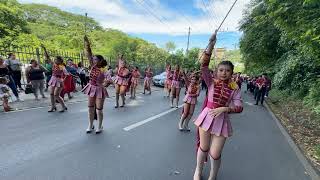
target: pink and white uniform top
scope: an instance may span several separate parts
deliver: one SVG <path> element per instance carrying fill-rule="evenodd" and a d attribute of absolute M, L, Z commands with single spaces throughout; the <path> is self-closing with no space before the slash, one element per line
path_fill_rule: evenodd
<path fill-rule="evenodd" d="M 63 87 L 63 78 L 67 75 L 69 74 L 66 69 L 64 65 L 60 65 L 54 64 L 52 70 L 52 76 L 48 84 L 49 85 L 52 87 Z"/>
<path fill-rule="evenodd" d="M 199 96 L 199 88 L 198 84 L 194 83 L 189 83 L 191 84 L 187 83 L 189 84 L 188 86 L 187 93 L 184 98 L 184 102 L 190 104 L 194 105 L 194 103 L 195 105 L 197 101 L 197 97 Z"/>
<path fill-rule="evenodd" d="M 119 60 L 117 74 L 115 79 L 115 83 L 119 85 L 120 86 L 128 86 L 129 76 L 128 78 L 129 71 L 125 66 L 125 64 L 123 60 Z"/>
<path fill-rule="evenodd" d="M 230 107 L 231 111 L 230 113 L 240 113 L 243 109 L 243 105 L 241 95 L 241 91 L 234 81 L 224 81 L 213 79 L 209 71 L 208 66 L 202 66 L 202 77 L 207 85 L 208 89 L 208 101 L 206 106 L 195 121 L 195 125 L 201 128 L 206 131 L 208 131 L 212 134 L 219 136 L 230 137 L 232 134 L 232 128 L 229 116 L 229 113 L 223 113 L 216 117 L 209 116 L 209 110 L 221 107 Z"/>
<path fill-rule="evenodd" d="M 166 71 L 166 79 L 165 84 L 169 86 L 171 86 L 172 82 L 172 76 L 173 76 L 171 71 L 170 68 L 167 68 Z"/>
<path fill-rule="evenodd" d="M 151 80 L 153 76 L 153 72 L 149 71 L 145 71 L 145 80 L 150 81 Z"/>
<path fill-rule="evenodd" d="M 182 86 L 182 81 L 181 83 L 182 75 L 180 72 L 181 71 L 174 71 L 173 75 L 172 76 L 172 80 L 171 87 L 176 88 L 181 88 Z"/>
<path fill-rule="evenodd" d="M 103 68 L 99 68 L 95 66 L 93 66 L 90 72 L 90 80 L 88 84 L 83 88 L 82 93 L 83 91 L 85 95 L 86 94 L 91 97 L 102 98 L 104 98 L 109 97 L 108 93 L 105 87 L 104 86 L 104 82 L 107 81 L 111 83 L 112 81 L 111 74 L 107 70 Z"/>
<path fill-rule="evenodd" d="M 138 83 L 140 76 L 141 76 L 139 71 L 138 70 L 134 70 L 132 73 L 132 76 L 131 81 L 133 85 L 137 86 L 138 84 Z"/>

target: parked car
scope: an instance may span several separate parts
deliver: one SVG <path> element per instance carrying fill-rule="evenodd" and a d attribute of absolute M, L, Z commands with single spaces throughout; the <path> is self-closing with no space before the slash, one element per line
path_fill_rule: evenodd
<path fill-rule="evenodd" d="M 153 77 L 153 84 L 156 86 L 164 87 L 164 85 L 166 78 L 166 72 L 162 72 L 162 73 Z"/>

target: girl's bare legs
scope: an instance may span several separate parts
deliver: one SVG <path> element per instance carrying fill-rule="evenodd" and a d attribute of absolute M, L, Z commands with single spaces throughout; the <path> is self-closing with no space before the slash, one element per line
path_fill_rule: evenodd
<path fill-rule="evenodd" d="M 133 92 L 134 90 L 133 94 L 134 92 L 134 98 L 136 98 L 136 94 L 137 84 L 136 86 L 135 84 Z"/>
<path fill-rule="evenodd" d="M 209 150 L 210 146 L 211 134 L 208 132 L 207 132 L 201 128 L 199 128 L 200 142 L 200 147 L 198 148 L 197 157 L 197 163 L 193 179 L 196 180 L 201 180 L 202 173 L 204 165 L 204 163 L 207 157 Z"/>
<path fill-rule="evenodd" d="M 87 133 L 91 133 L 92 129 L 93 129 L 93 125 L 95 113 L 94 110 L 95 112 L 95 107 L 96 97 L 92 97 L 88 96 L 88 108 L 89 124 L 88 129 L 86 131 Z"/>
<path fill-rule="evenodd" d="M 176 97 L 176 93 L 175 89 L 177 88 L 171 87 L 171 94 L 172 92 L 171 101 L 171 108 L 175 107 L 173 106 L 174 98 L 176 98 L 175 95 Z"/>
<path fill-rule="evenodd" d="M 56 105 L 55 104 L 56 102 L 54 94 L 55 90 L 55 87 L 50 86 L 50 94 L 51 108 L 48 112 L 52 112 L 56 110 Z"/>
<path fill-rule="evenodd" d="M 190 128 L 188 126 L 189 122 L 191 119 L 193 115 L 195 107 L 195 104 L 190 104 L 190 107 L 188 115 L 184 121 L 183 128 L 184 130 L 189 131 L 190 131 Z"/>
<path fill-rule="evenodd" d="M 185 120 L 188 116 L 190 108 L 190 104 L 186 103 L 184 105 L 183 114 L 182 114 L 179 122 L 178 127 L 180 131 L 183 130 L 183 125 Z"/>
<path fill-rule="evenodd" d="M 67 109 L 65 104 L 64 101 L 60 95 L 61 91 L 62 91 L 63 87 L 56 87 L 54 91 L 54 96 L 57 101 L 58 99 L 58 101 L 61 105 L 62 106 L 62 110 L 59 112 L 63 112 Z"/>
<path fill-rule="evenodd" d="M 96 131 L 97 134 L 101 132 L 103 129 L 102 122 L 103 124 L 103 107 L 105 98 L 96 98 L 96 103 L 95 101 L 96 105 L 95 103 L 96 107 L 96 110 L 98 123 L 98 127 Z"/>
<path fill-rule="evenodd" d="M 149 80 L 148 82 L 148 87 L 149 93 L 151 96 L 151 84 Z"/>
<path fill-rule="evenodd" d="M 182 89 L 178 88 L 175 88 L 176 94 L 176 108 L 178 108 L 179 99 L 180 91 Z"/>
<path fill-rule="evenodd" d="M 125 103 L 125 96 L 126 90 L 126 86 L 120 86 L 120 94 L 122 101 L 122 105 L 119 107 L 124 107 Z"/>
<path fill-rule="evenodd" d="M 119 106 L 119 100 L 120 90 L 120 86 L 117 84 L 115 84 L 116 94 L 116 103 L 115 108 L 118 108 Z"/>
<path fill-rule="evenodd" d="M 218 136 L 212 135 L 213 136 L 211 140 L 211 145 L 209 153 L 210 155 L 210 159 L 211 165 L 209 179 L 207 180 L 216 180 L 217 175 L 221 164 L 221 155 L 226 139 L 226 138 L 222 136 Z"/>
<path fill-rule="evenodd" d="M 134 86 L 136 85 L 132 84 L 130 88 L 130 96 L 132 100 L 134 97 Z"/>

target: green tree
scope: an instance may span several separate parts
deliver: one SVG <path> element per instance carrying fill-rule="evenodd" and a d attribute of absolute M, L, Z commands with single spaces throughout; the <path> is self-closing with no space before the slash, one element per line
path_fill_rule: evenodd
<path fill-rule="evenodd" d="M 10 45 L 12 40 L 20 34 L 18 33 L 27 33 L 28 31 L 27 26 L 27 22 L 24 20 L 22 11 L 19 4 L 14 0 L 0 0 L 0 43 L 5 46 L 9 46 Z"/>
<path fill-rule="evenodd" d="M 174 42 L 170 41 L 165 44 L 165 49 L 166 49 L 168 53 L 170 53 L 176 49 L 176 46 Z"/>

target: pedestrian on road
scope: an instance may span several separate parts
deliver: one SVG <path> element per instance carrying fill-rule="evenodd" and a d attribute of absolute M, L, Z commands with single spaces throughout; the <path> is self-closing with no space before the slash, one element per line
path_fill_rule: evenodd
<path fill-rule="evenodd" d="M 117 74 L 115 79 L 116 95 L 116 103 L 115 108 L 118 108 L 119 106 L 119 96 L 121 96 L 122 101 L 122 105 L 119 107 L 124 107 L 125 105 L 125 96 L 128 84 L 128 76 L 130 72 L 126 65 L 126 63 L 124 59 L 122 54 L 121 56 L 119 56 L 118 64 L 118 68 L 116 70 Z"/>
<path fill-rule="evenodd" d="M 19 90 L 23 90 L 22 86 L 21 81 L 22 74 L 21 67 L 23 64 L 18 60 L 20 59 L 16 59 L 16 57 L 14 53 L 9 53 L 8 55 L 8 59 L 6 63 L 11 70 L 12 76 L 16 85 L 19 89 Z"/>
<path fill-rule="evenodd" d="M 255 105 L 258 105 L 259 101 L 261 102 L 261 105 L 263 105 L 265 93 L 266 93 L 266 77 L 267 76 L 263 75 L 259 77 L 256 82 L 256 101 Z"/>
<path fill-rule="evenodd" d="M 151 94 L 151 83 L 153 75 L 153 73 L 150 67 L 148 67 L 145 71 L 144 86 L 144 91 L 143 93 L 144 95 L 146 90 L 150 92 L 148 93 Z"/>
<path fill-rule="evenodd" d="M 48 84 L 50 80 L 52 75 L 52 71 L 53 63 L 51 59 L 46 59 L 45 62 L 45 66 L 46 70 L 47 70 L 45 74 L 46 76 L 46 87 L 45 91 L 47 91 L 49 86 L 49 84 Z"/>
<path fill-rule="evenodd" d="M 96 119 L 98 120 L 98 126 L 95 132 L 98 134 L 102 132 L 103 128 L 103 110 L 104 102 L 106 97 L 109 97 L 108 93 L 105 87 L 110 85 L 112 82 L 111 76 L 108 72 L 107 68 L 107 61 L 100 55 L 96 55 L 91 58 L 93 60 L 89 61 L 93 64 L 89 65 L 92 67 L 90 73 L 90 79 L 88 84 L 83 88 L 82 92 L 84 92 L 87 96 L 88 94 L 88 103 L 89 125 L 86 131 L 87 133 L 91 133 L 94 128 L 93 122 L 95 118 L 95 110 L 97 115 Z"/>
<path fill-rule="evenodd" d="M 131 85 L 131 98 L 134 99 L 136 98 L 136 90 L 138 85 L 139 79 L 141 75 L 139 71 L 139 68 L 136 66 L 132 72 Z"/>
<path fill-rule="evenodd" d="M 38 95 L 39 90 L 42 97 L 42 98 L 46 98 L 44 94 L 45 85 L 43 84 L 45 83 L 44 81 L 45 77 L 44 74 L 47 70 L 41 65 L 39 65 L 37 61 L 33 59 L 30 62 L 30 66 L 26 68 L 26 72 L 25 72 L 28 85 L 29 84 L 31 84 L 34 91 L 35 100 L 39 100 Z"/>
<path fill-rule="evenodd" d="M 180 65 L 176 65 L 175 68 L 173 75 L 173 78 L 171 86 L 171 91 L 172 95 L 171 100 L 171 108 L 173 108 L 174 106 L 174 99 L 176 99 L 176 102 L 175 107 L 177 108 L 178 108 L 179 98 L 182 85 L 182 81 L 183 73 L 180 68 Z"/>
<path fill-rule="evenodd" d="M 6 64 L 5 65 L 4 60 L 1 56 L 0 59 L 0 77 L 4 77 L 8 79 L 8 81 L 7 85 L 9 86 L 16 98 L 16 101 L 23 101 L 19 96 L 19 94 L 16 86 L 14 81 L 12 77 L 12 74 L 10 70 Z"/>
<path fill-rule="evenodd" d="M 209 180 L 214 180 L 216 179 L 221 162 L 221 155 L 226 139 L 232 135 L 232 129 L 229 117 L 229 113 L 238 113 L 242 112 L 243 108 L 240 89 L 235 82 L 231 80 L 234 68 L 234 65 L 229 61 L 223 61 L 218 64 L 217 77 L 213 79 L 208 68 L 213 49 L 216 42 L 216 31 L 210 39 L 208 47 L 204 53 L 201 60 L 201 66 L 202 76 L 208 88 L 208 97 L 206 106 L 195 121 L 195 125 L 199 128 L 200 144 L 197 154 L 197 164 L 194 176 L 194 180 L 200 180 L 202 175 L 203 166 L 208 154 L 210 155 L 211 166 Z"/>
<path fill-rule="evenodd" d="M 3 107 L 5 112 L 8 112 L 14 110 L 9 106 L 10 90 L 8 86 L 7 87 L 8 81 L 8 79 L 4 77 L 0 77 L 0 99 L 2 102 Z"/>
<path fill-rule="evenodd" d="M 187 87 L 187 94 L 185 95 L 184 102 L 183 112 L 180 119 L 178 126 L 179 130 L 181 131 L 185 130 L 186 131 L 190 131 L 190 129 L 188 125 L 190 120 L 192 117 L 194 112 L 195 106 L 197 102 L 197 97 L 199 96 L 200 92 L 199 82 L 199 78 L 196 73 L 192 73 L 189 78 L 188 78 L 186 74 L 184 74 L 184 78 L 186 82 Z"/>
<path fill-rule="evenodd" d="M 82 62 L 79 62 L 78 64 L 77 73 L 80 79 L 81 88 L 83 89 L 87 84 L 88 83 L 86 79 L 86 69 L 83 67 Z"/>
<path fill-rule="evenodd" d="M 53 112 L 57 110 L 56 105 L 56 100 L 59 102 L 62 107 L 62 111 L 61 109 L 60 112 L 64 112 L 68 109 L 67 108 L 63 99 L 60 95 L 64 85 L 64 78 L 69 74 L 66 69 L 63 62 L 63 58 L 60 56 L 56 56 L 52 71 L 52 76 L 49 82 L 50 90 L 51 109 L 47 112 Z"/>
<path fill-rule="evenodd" d="M 164 85 L 165 97 L 170 97 L 171 89 L 172 79 L 171 66 L 169 63 L 166 67 L 166 79 Z"/>

